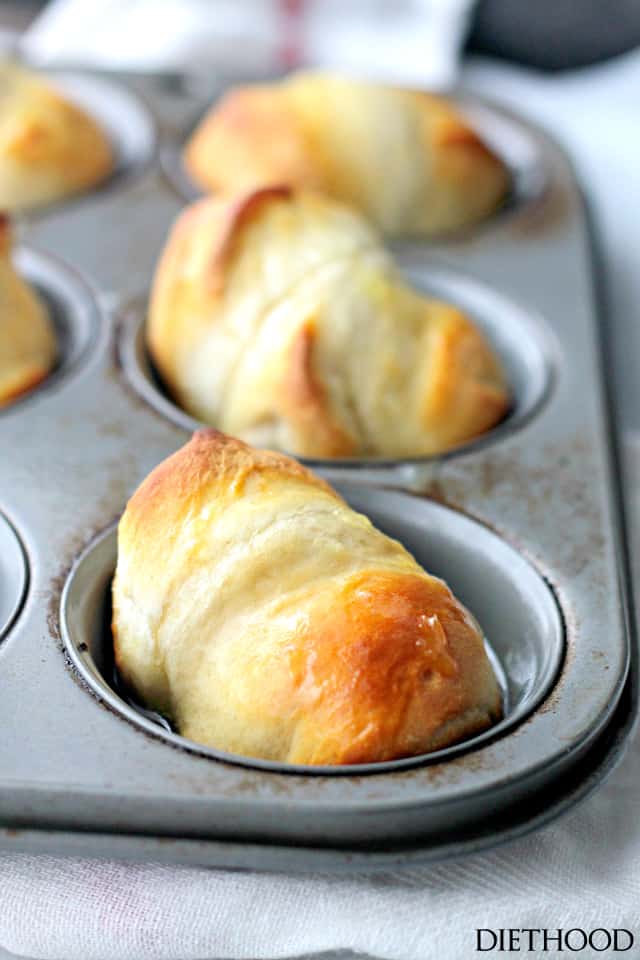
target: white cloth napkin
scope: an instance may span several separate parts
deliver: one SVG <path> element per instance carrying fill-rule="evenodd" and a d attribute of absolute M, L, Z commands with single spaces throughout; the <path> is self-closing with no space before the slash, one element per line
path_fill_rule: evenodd
<path fill-rule="evenodd" d="M 343 948 L 393 960 L 461 960 L 475 956 L 475 930 L 482 927 L 629 928 L 640 942 L 640 739 L 605 787 L 565 818 L 536 834 L 484 855 L 403 872 L 380 875 L 290 877 L 32 856 L 0 857 L 0 944 L 19 955 L 56 960 L 208 960 L 212 958 L 279 958 Z M 556 79 L 513 68 L 480 63 L 466 69 L 466 81 L 541 118 L 572 149 L 595 205 L 612 291 L 611 310 L 628 332 L 627 354 L 636 366 L 640 355 L 640 125 L 639 121 L 640 53 L 609 64 Z M 632 482 L 636 543 L 640 528 L 640 434 L 628 438 L 626 453 Z M 621 370 L 632 391 L 634 380 L 621 352 Z M 576 955 L 585 960 L 609 955 L 587 949 Z"/>
<path fill-rule="evenodd" d="M 267 73 L 298 65 L 337 66 L 356 72 L 372 73 L 401 82 L 425 82 L 432 87 L 449 87 L 455 79 L 469 12 L 475 0 L 276 0 L 92 0 L 53 0 L 23 40 L 27 56 L 46 65 L 58 62 L 92 64 L 115 69 L 178 70 L 188 65 L 191 72 L 201 70 L 235 77 Z"/>

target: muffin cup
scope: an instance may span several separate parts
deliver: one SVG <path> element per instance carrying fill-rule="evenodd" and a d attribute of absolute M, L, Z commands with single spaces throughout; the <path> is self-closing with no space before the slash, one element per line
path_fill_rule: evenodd
<path fill-rule="evenodd" d="M 423 489 L 432 472 L 433 465 L 446 459 L 473 452 L 500 441 L 521 429 L 538 413 L 548 396 L 553 384 L 554 361 L 558 354 L 558 343 L 542 319 L 514 301 L 472 278 L 435 263 L 423 253 L 415 252 L 400 258 L 399 264 L 409 283 L 426 295 L 452 303 L 467 313 L 487 337 L 502 363 L 511 392 L 512 404 L 507 414 L 496 426 L 464 444 L 436 455 L 398 458 L 362 457 L 324 459 L 293 456 L 313 469 L 318 469 L 333 480 L 350 479 L 362 483 L 396 483 L 406 489 Z M 145 343 L 147 300 L 141 297 L 123 310 L 119 340 L 119 351 L 122 368 L 138 394 L 164 416 L 189 433 L 204 426 L 217 426 L 200 422 L 178 406 L 170 396 L 153 364 Z"/>
<path fill-rule="evenodd" d="M 441 235 L 407 238 L 430 244 L 446 239 L 470 238 L 520 214 L 543 199 L 549 185 L 549 172 L 542 146 L 529 127 L 514 112 L 482 98 L 461 92 L 453 97 L 462 114 L 487 144 L 503 162 L 509 172 L 510 187 L 502 204 L 493 212 L 479 221 Z M 208 105 L 194 118 L 192 117 L 180 136 L 163 145 L 160 154 L 161 165 L 168 182 L 182 201 L 189 203 L 205 195 L 202 188 L 192 179 L 183 162 L 183 151 L 194 130 L 208 109 Z"/>
<path fill-rule="evenodd" d="M 57 343 L 57 357 L 51 372 L 34 388 L 21 395 L 0 410 L 0 417 L 13 415 L 27 404 L 43 398 L 47 393 L 68 379 L 81 367 L 97 336 L 99 321 L 99 311 L 90 289 L 77 272 L 62 261 L 46 252 L 32 246 L 20 245 L 12 257 L 17 271 L 38 294 L 46 309 L 53 325 Z"/>
<path fill-rule="evenodd" d="M 381 773 L 401 770 L 427 762 L 441 762 L 507 734 L 545 699 L 559 672 L 564 654 L 564 632 L 561 615 L 552 592 L 530 564 L 492 531 L 472 519 L 433 502 L 348 484 L 340 491 L 353 508 L 366 514 L 378 528 L 403 543 L 425 569 L 446 581 L 482 627 L 489 656 L 503 692 L 503 719 L 482 733 L 442 750 L 387 762 L 341 766 L 311 766 L 277 763 L 228 753 L 194 743 L 172 732 L 166 720 L 144 708 L 126 693 L 114 667 L 110 620 L 110 588 L 116 561 L 116 528 L 111 526 L 82 553 L 67 582 L 62 598 L 61 617 L 65 644 L 78 669 L 97 694 L 128 719 L 180 747 L 217 759 L 281 773 L 342 774 Z"/>

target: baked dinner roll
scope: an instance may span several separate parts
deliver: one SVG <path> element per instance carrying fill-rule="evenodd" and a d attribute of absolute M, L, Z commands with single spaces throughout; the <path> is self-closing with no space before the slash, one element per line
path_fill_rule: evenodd
<path fill-rule="evenodd" d="M 113 170 L 114 160 L 111 146 L 103 130 L 83 109 L 68 100 L 37 75 L 11 62 L 0 63 L 0 209 L 11 211 L 44 205 L 89 188 L 105 178 Z"/>
<path fill-rule="evenodd" d="M 52 324 L 44 307 L 37 295 L 15 271 L 11 262 L 11 243 L 10 226 L 6 217 L 0 217 L 0 407 L 5 406 L 20 395 L 34 387 L 48 375 L 55 363 L 56 357 L 56 340 Z"/>
<path fill-rule="evenodd" d="M 277 84 L 243 87 L 227 93 L 202 121 L 185 148 L 184 163 L 191 177 L 206 190 L 243 191 L 280 183 L 321 190 L 359 210 L 388 235 L 429 235 L 474 223 L 494 211 L 505 198 L 509 185 L 508 170 L 447 100 L 422 92 L 406 90 L 323 73 L 301 73 Z"/>
<path fill-rule="evenodd" d="M 497 358 L 476 326 L 457 308 L 425 297 L 407 286 L 370 227 L 358 214 L 320 194 L 272 188 L 232 199 L 207 198 L 183 212 L 172 231 L 155 276 L 147 327 L 148 349 L 165 384 L 181 406 L 202 421 L 255 444 L 320 458 L 376 455 L 398 457 L 438 453 L 476 437 L 497 423 L 509 408 L 509 395 Z"/>
<path fill-rule="evenodd" d="M 169 717 L 180 734 L 194 741 L 229 752 L 281 762 L 308 764 L 346 764 L 376 762 L 432 751 L 484 730 L 501 715 L 501 694 L 476 623 L 442 580 L 429 576 L 400 544 L 377 530 L 366 517 L 353 511 L 323 480 L 282 454 L 257 450 L 213 430 L 205 430 L 152 471 L 129 502 L 119 525 L 117 569 L 113 586 L 113 627 L 116 663 L 121 675 L 145 705 Z"/>

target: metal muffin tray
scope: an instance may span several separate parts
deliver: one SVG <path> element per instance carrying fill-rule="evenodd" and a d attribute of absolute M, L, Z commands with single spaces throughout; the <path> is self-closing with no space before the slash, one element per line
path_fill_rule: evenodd
<path fill-rule="evenodd" d="M 461 92 L 460 104 L 513 169 L 513 192 L 504 209 L 472 230 L 431 243 L 394 245 L 399 264 L 413 284 L 462 305 L 486 331 L 503 359 L 515 400 L 506 421 L 481 439 L 441 457 L 388 460 L 314 461 L 312 466 L 337 483 L 346 500 L 407 546 L 430 571 L 444 577 L 480 622 L 504 689 L 505 719 L 491 730 L 439 753 L 382 764 L 340 768 L 288 767 L 221 753 L 182 739 L 155 715 L 126 699 L 114 675 L 109 624 L 109 589 L 116 558 L 115 525 L 129 495 L 154 465 L 185 442 L 196 424 L 165 395 L 144 348 L 146 290 L 169 227 L 187 195 L 194 192 L 179 164 L 180 145 L 215 93 L 176 77 L 127 78 L 129 90 L 105 76 L 60 73 L 56 78 L 104 121 L 119 152 L 118 175 L 101 189 L 23 220 L 17 266 L 47 300 L 60 337 L 59 367 L 40 388 L 0 414 L 0 722 L 0 848 L 90 854 L 261 869 L 359 869 L 409 863 L 477 850 L 545 823 L 595 788 L 619 757 L 637 713 L 636 651 L 628 625 L 628 576 L 615 456 L 615 435 L 606 393 L 606 350 L 601 342 L 590 237 L 584 204 L 567 158 L 545 134 L 507 111 Z"/>

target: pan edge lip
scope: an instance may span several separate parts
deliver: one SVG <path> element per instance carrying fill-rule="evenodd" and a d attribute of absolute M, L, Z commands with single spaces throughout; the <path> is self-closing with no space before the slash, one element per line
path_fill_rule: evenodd
<path fill-rule="evenodd" d="M 245 840 L 222 836 L 184 836 L 168 833 L 157 834 L 89 829 L 80 835 L 88 838 L 90 844 L 102 842 L 109 845 L 116 839 L 139 845 L 186 847 L 200 851 L 220 851 L 216 857 L 196 857 L 192 862 L 216 867 L 233 866 L 236 861 L 233 854 L 238 850 L 241 858 L 251 857 L 251 869 L 266 871 L 285 869 L 304 874 L 326 867 L 345 873 L 356 870 L 377 871 L 387 870 L 393 867 L 426 864 L 482 852 L 524 837 L 557 820 L 586 800 L 607 780 L 623 758 L 637 723 L 636 713 L 638 694 L 637 679 L 635 683 L 628 681 L 626 687 L 633 702 L 612 733 L 612 743 L 607 745 L 593 765 L 593 752 L 599 748 L 596 740 L 575 763 L 579 765 L 589 763 L 588 769 L 567 789 L 532 817 L 525 816 L 501 829 L 482 829 L 482 818 L 463 839 L 438 844 L 433 842 L 428 834 L 392 845 L 386 842 L 385 847 L 370 845 L 306 845 L 290 839 Z M 58 845 L 62 836 L 76 842 L 79 834 L 69 827 L 24 827 L 1 823 L 0 828 L 0 847 L 10 848 L 3 834 L 10 835 L 14 848 L 23 836 L 33 837 L 50 836 Z M 131 858 L 138 858 L 141 854 L 134 848 Z M 174 862 L 189 862 L 179 855 Z M 599 736 L 606 737 L 608 728 Z M 110 848 L 105 855 L 112 856 Z"/>

